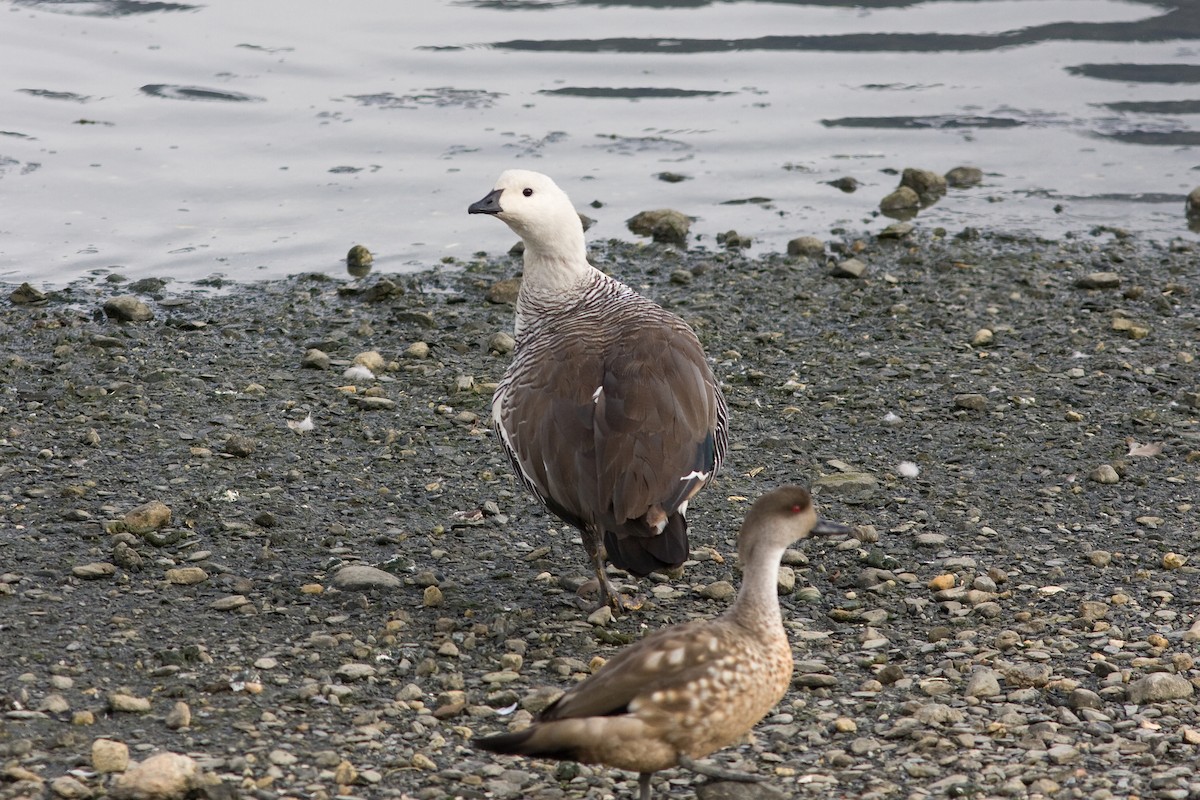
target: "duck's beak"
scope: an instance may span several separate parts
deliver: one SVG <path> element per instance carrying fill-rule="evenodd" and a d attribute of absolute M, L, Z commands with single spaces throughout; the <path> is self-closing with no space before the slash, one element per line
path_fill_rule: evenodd
<path fill-rule="evenodd" d="M 810 532 L 814 535 L 847 535 L 856 533 L 856 527 L 821 519 L 819 519 Z"/>
<path fill-rule="evenodd" d="M 503 189 L 495 189 L 483 198 L 469 206 L 468 211 L 469 214 L 488 214 L 495 215 L 501 213 L 502 209 L 500 203 L 500 199 Z"/>

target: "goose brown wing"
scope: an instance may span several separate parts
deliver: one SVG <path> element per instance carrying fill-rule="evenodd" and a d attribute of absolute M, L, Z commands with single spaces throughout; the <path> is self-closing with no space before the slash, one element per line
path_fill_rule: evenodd
<path fill-rule="evenodd" d="M 606 496 L 615 526 L 640 518 L 654 505 L 671 515 L 709 480 L 716 468 L 719 392 L 698 341 L 682 321 L 674 324 L 624 330 L 606 353 L 601 390 L 596 400 L 594 429 L 598 494 Z M 652 533 L 636 527 L 624 532 L 636 535 Z"/>
<path fill-rule="evenodd" d="M 618 529 L 630 522 L 628 533 L 653 535 L 639 519 L 656 505 L 669 514 L 704 485 L 716 467 L 723 444 L 718 444 L 717 417 L 723 417 L 723 406 L 699 344 L 690 330 L 679 321 L 677 326 L 627 325 L 609 341 L 574 329 L 553 334 L 554 346 L 526 353 L 496 390 L 494 420 L 514 468 L 553 512 L 574 525 L 596 523 L 607 529 Z"/>

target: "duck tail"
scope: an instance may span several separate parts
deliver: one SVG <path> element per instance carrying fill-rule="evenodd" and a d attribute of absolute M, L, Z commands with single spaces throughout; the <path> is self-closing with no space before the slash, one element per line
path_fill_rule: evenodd
<path fill-rule="evenodd" d="M 501 754 L 533 756 L 555 760 L 575 760 L 574 749 L 564 747 L 559 743 L 545 741 L 537 735 L 539 731 L 537 724 L 520 731 L 473 738 L 471 742 L 473 747 L 487 751 Z"/>

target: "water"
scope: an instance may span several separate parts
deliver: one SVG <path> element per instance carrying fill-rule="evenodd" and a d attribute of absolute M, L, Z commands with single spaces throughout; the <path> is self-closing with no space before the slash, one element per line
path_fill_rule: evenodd
<path fill-rule="evenodd" d="M 753 252 L 780 250 L 797 235 L 829 236 L 830 229 L 877 230 L 892 221 L 877 214 L 878 200 L 897 185 L 896 171 L 912 165 L 941 172 L 964 163 L 985 170 L 984 185 L 951 193 L 917 217 L 922 226 L 1002 228 L 1056 235 L 1115 225 L 1155 238 L 1196 238 L 1183 216 L 1183 197 L 1200 182 L 1200 3 L 1096 0 L 705 2 L 359 0 L 341 4 L 276 0 L 193 4 L 134 0 L 0 2 L 0 281 L 59 285 L 84 275 L 158 276 L 184 281 L 216 275 L 245 281 L 314 270 L 342 274 L 346 249 L 361 242 L 377 254 L 376 269 L 401 272 L 509 247 L 515 238 L 500 222 L 465 214 L 504 168 L 517 166 L 549 172 L 598 225 L 588 236 L 630 238 L 623 221 L 642 209 L 672 207 L 694 216 L 695 244 L 716 248 L 716 235 L 730 229 L 754 238 Z M 850 176 L 859 190 L 845 194 L 827 182 Z M 666 171 L 688 178 L 672 184 L 656 177 Z"/>

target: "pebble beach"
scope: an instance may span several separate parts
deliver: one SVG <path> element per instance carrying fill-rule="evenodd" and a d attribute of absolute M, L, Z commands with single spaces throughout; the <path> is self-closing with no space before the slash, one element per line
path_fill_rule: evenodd
<path fill-rule="evenodd" d="M 1200 666 L 1200 306 L 1195 243 L 1150 241 L 1114 228 L 1053 240 L 983 230 L 924 230 L 902 223 L 879 233 L 800 242 L 787 254 L 751 255 L 735 235 L 715 250 L 611 240 L 590 243 L 592 262 L 688 321 L 700 337 L 731 407 L 730 450 L 723 471 L 689 508 L 692 556 L 681 577 L 613 578 L 649 599 L 641 611 L 620 617 L 580 607 L 575 592 L 590 573 L 577 535 L 543 510 L 514 478 L 487 424 L 490 395 L 511 356 L 512 298 L 521 260 L 500 252 L 447 260 L 418 274 L 304 275 L 254 284 L 94 277 L 51 292 L 6 286 L 0 306 L 0 706 L 0 798 L 589 798 L 633 797 L 637 776 L 597 767 L 492 756 L 470 748 L 470 737 L 524 724 L 557 695 L 649 629 L 721 612 L 739 585 L 734 535 L 752 500 L 786 482 L 810 485 L 822 516 L 859 527 L 856 538 L 808 541 L 786 555 L 778 589 L 797 665 L 791 691 L 745 743 L 712 756 L 720 765 L 763 775 L 761 784 L 725 785 L 676 769 L 656 776 L 657 797 L 1054 798 L 1200 798 Z"/>

